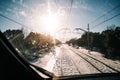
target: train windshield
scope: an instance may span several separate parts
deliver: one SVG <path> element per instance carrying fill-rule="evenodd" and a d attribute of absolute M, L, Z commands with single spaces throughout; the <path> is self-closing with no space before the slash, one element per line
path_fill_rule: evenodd
<path fill-rule="evenodd" d="M 116 73 L 120 72 L 120 16 L 120 0 L 1 0 L 0 3 L 0 30 L 6 37 L 19 54 L 23 55 L 30 63 L 46 70 L 52 73 L 57 76 L 61 76 L 82 75 L 86 74 L 109 73 Z"/>

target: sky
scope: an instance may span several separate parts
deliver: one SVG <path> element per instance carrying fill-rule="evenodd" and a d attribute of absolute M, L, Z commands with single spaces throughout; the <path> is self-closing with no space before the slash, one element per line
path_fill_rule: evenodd
<path fill-rule="evenodd" d="M 99 25 L 98 24 L 108 19 L 109 19 L 118 14 L 120 14 L 120 0 L 0 0 L 0 30 L 3 31 L 7 30 L 8 29 L 19 29 L 23 28 L 26 34 L 30 32 L 31 31 L 47 34 L 49 34 L 61 40 L 67 40 L 71 38 L 80 37 L 82 33 L 85 33 L 82 31 L 75 31 L 75 28 L 81 28 L 85 30 L 87 30 L 88 25 L 89 23 L 90 31 L 95 32 L 100 32 L 104 30 L 109 26 L 113 25 L 120 26 L 120 15 L 108 21 L 103 24 Z M 26 26 L 22 26 L 11 21 L 1 16 L 2 15 L 3 15 L 24 25 Z"/>

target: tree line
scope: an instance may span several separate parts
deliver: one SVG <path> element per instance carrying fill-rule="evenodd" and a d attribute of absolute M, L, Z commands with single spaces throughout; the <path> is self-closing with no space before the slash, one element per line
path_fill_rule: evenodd
<path fill-rule="evenodd" d="M 88 49 L 88 39 L 89 41 L 89 47 L 90 45 L 89 49 L 94 51 L 98 51 L 104 54 L 105 56 L 105 57 L 113 59 L 120 59 L 120 28 L 119 26 L 111 25 L 112 26 L 108 26 L 106 30 L 102 31 L 101 33 L 99 32 L 90 32 L 89 35 L 89 40 L 88 37 L 88 33 L 86 32 L 80 37 L 82 38 L 76 39 L 75 38 L 68 41 L 66 43 L 70 45 L 71 43 L 74 47 L 75 45 L 83 47 Z"/>
<path fill-rule="evenodd" d="M 32 59 L 29 57 L 25 55 L 30 55 L 30 54 L 34 55 L 32 54 L 40 55 L 38 54 L 43 54 L 51 50 L 52 50 L 52 49 L 55 43 L 56 45 L 60 44 L 62 43 L 58 40 L 56 38 L 55 40 L 56 44 L 55 42 L 54 44 L 53 37 L 49 35 L 40 34 L 40 33 L 31 32 L 25 37 L 24 33 L 22 32 L 24 31 L 17 29 L 19 30 L 9 30 L 11 29 L 7 30 L 4 32 L 4 34 L 8 40 L 12 43 L 13 46 L 19 50 L 20 50 L 20 53 L 21 51 L 23 55 L 27 57 L 25 58 Z"/>

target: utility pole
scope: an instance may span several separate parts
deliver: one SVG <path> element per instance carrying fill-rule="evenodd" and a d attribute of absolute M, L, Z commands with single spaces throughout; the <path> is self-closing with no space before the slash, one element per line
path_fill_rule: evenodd
<path fill-rule="evenodd" d="M 90 31 L 89 24 L 88 25 L 88 29 L 87 27 L 88 33 L 87 32 L 88 44 L 88 53 L 90 49 L 90 33 L 89 35 Z"/>

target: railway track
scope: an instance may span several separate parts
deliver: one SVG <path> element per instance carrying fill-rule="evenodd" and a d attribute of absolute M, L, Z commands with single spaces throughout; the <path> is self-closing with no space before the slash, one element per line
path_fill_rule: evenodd
<path fill-rule="evenodd" d="M 55 63 L 53 69 L 53 73 L 57 76 L 62 76 L 63 74 L 62 68 L 61 65 L 62 67 L 61 61 L 62 63 L 61 58 L 61 56 L 57 57 L 55 52 L 54 51 L 53 55 L 55 59 L 56 62 Z"/>
<path fill-rule="evenodd" d="M 86 53 L 83 53 L 74 49 L 70 47 L 65 46 L 61 46 L 58 51 L 58 54 L 57 52 L 53 53 L 54 59 L 51 60 L 55 60 L 55 64 L 54 64 L 52 72 L 57 76 L 63 76 L 78 75 L 87 74 L 102 73 L 118 73 L 120 72 L 116 69 L 106 64 L 102 61 L 97 59 Z"/>
<path fill-rule="evenodd" d="M 58 76 L 65 76 L 76 75 L 80 75 L 81 74 L 78 69 L 76 65 L 67 53 L 68 52 L 64 49 L 61 49 L 60 55 L 57 57 L 56 58 L 56 63 L 53 69 L 54 74 Z"/>
<path fill-rule="evenodd" d="M 120 71 L 117 70 L 111 67 L 103 62 L 99 60 L 84 53 L 82 53 L 78 51 L 72 50 L 74 49 L 68 48 L 75 53 L 80 57 L 82 58 L 90 64 L 97 70 L 102 73 L 108 73 L 115 72 L 119 73 Z"/>
<path fill-rule="evenodd" d="M 74 60 L 70 57 L 71 60 L 76 68 L 76 69 L 78 72 L 80 76 L 81 72 L 77 66 Z M 67 56 L 69 56 L 68 53 Z"/>
<path fill-rule="evenodd" d="M 120 73 L 120 71 L 115 69 L 112 67 L 99 60 L 93 57 L 86 54 L 83 54 L 91 58 L 92 59 L 93 59 L 103 64 L 113 70 L 119 73 Z"/>
<path fill-rule="evenodd" d="M 62 73 L 63 76 L 76 75 L 80 74 L 80 72 L 79 72 L 77 67 L 68 54 L 68 51 L 67 50 L 63 48 L 61 54 L 61 65 L 63 66 L 61 66 L 63 74 Z"/>

